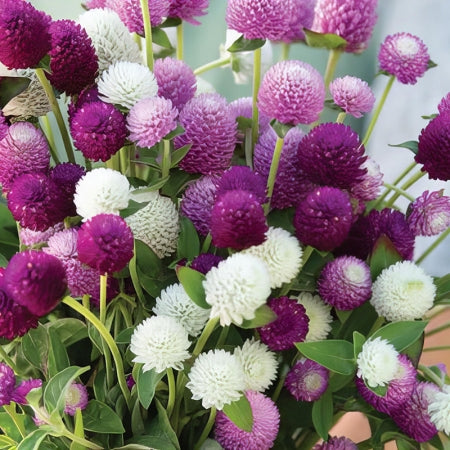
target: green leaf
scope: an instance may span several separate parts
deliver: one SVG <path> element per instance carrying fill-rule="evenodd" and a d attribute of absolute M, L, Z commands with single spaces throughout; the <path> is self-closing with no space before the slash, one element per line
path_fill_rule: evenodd
<path fill-rule="evenodd" d="M 137 261 L 136 262 L 138 267 L 144 272 L 152 273 L 153 274 L 157 274 L 161 271 L 162 265 L 161 261 L 149 246 L 143 242 L 139 240 L 135 240 L 135 252 Z"/>
<path fill-rule="evenodd" d="M 358 332 L 359 331 L 354 331 L 353 334 L 354 357 L 356 361 L 356 359 L 360 352 L 361 352 L 363 345 L 364 344 L 366 340 L 365 336 Z"/>
<path fill-rule="evenodd" d="M 179 18 L 175 17 L 169 17 L 161 24 L 158 26 L 163 28 L 170 27 L 175 27 L 181 24 L 182 22 L 183 21 Z"/>
<path fill-rule="evenodd" d="M 79 341 L 88 337 L 87 327 L 85 323 L 78 319 L 72 318 L 60 318 L 56 321 L 47 323 L 47 328 L 50 328 L 56 331 L 62 343 L 67 347 Z"/>
<path fill-rule="evenodd" d="M 103 369 L 101 369 L 96 372 L 94 380 L 93 385 L 94 394 L 96 399 L 103 402 L 106 400 L 107 385 L 106 384 L 106 371 Z"/>
<path fill-rule="evenodd" d="M 160 28 L 153 28 L 152 26 L 152 39 L 153 43 L 158 45 L 164 48 L 171 49 L 172 49 L 172 46 L 168 37 L 165 31 Z"/>
<path fill-rule="evenodd" d="M 1 254 L 0 255 L 0 267 L 4 268 L 5 267 L 8 265 L 8 261 L 6 257 Z"/>
<path fill-rule="evenodd" d="M 43 325 L 39 324 L 37 328 L 29 330 L 29 331 L 22 339 L 22 350 L 25 357 L 32 365 L 40 370 L 45 374 L 47 373 L 47 364 L 49 348 L 49 338 L 47 330 Z"/>
<path fill-rule="evenodd" d="M 26 438 L 22 440 L 16 450 L 39 450 L 41 442 L 45 439 L 48 434 L 47 430 L 37 429 L 31 433 L 26 436 Z"/>
<path fill-rule="evenodd" d="M 418 339 L 420 338 L 428 322 L 424 321 L 406 321 L 402 322 L 394 322 L 386 325 L 377 330 L 374 334 L 370 336 L 370 339 L 374 339 L 378 337 L 388 340 L 395 348 L 399 352 L 401 352 L 412 344 Z"/>
<path fill-rule="evenodd" d="M 57 374 L 66 367 L 70 366 L 70 362 L 68 356 L 65 346 L 61 344 L 61 341 L 58 334 L 54 328 L 48 328 L 49 336 L 49 342 L 48 365 L 48 376 L 52 377 Z"/>
<path fill-rule="evenodd" d="M 143 419 L 141 409 L 142 411 L 141 405 L 138 399 L 137 398 L 132 409 L 131 418 L 131 433 L 134 435 L 141 435 L 145 433 L 145 428 L 144 421 Z"/>
<path fill-rule="evenodd" d="M 7 436 L 0 435 L 0 449 L 5 449 L 16 448 L 17 444 L 14 440 Z"/>
<path fill-rule="evenodd" d="M 182 192 L 187 185 L 189 181 L 194 179 L 193 175 L 190 174 L 176 168 L 172 168 L 170 172 L 170 182 L 165 184 L 161 189 L 161 194 L 172 198 L 173 199 L 181 192 Z"/>
<path fill-rule="evenodd" d="M 224 405 L 223 410 L 224 414 L 239 428 L 244 431 L 251 432 L 253 427 L 253 416 L 251 407 L 249 402 L 246 396 L 242 395 L 240 399 L 229 404 Z"/>
<path fill-rule="evenodd" d="M 160 448 L 166 450 L 175 449 L 180 450 L 180 447 L 177 436 L 171 426 L 165 409 L 156 398 L 155 402 L 158 414 L 152 421 L 149 426 L 146 430 L 146 435 L 148 435 L 150 439 L 164 443 L 164 445 L 155 445 L 156 448 Z M 141 443 L 141 440 L 136 440 L 136 442 Z"/>
<path fill-rule="evenodd" d="M 131 340 L 131 337 L 135 329 L 135 327 L 130 327 L 123 330 L 116 336 L 115 340 L 117 344 L 130 344 Z"/>
<path fill-rule="evenodd" d="M 2 433 L 4 433 L 11 438 L 17 441 L 22 441 L 22 436 L 19 430 L 11 417 L 8 413 L 0 411 L 0 429 Z M 23 425 L 25 416 L 22 414 L 18 414 L 16 420 Z"/>
<path fill-rule="evenodd" d="M 137 373 L 136 381 L 138 396 L 140 402 L 145 409 L 148 409 L 154 397 L 157 385 L 164 375 L 164 372 L 158 373 L 154 370 L 142 372 L 142 365 Z"/>
<path fill-rule="evenodd" d="M 177 258 L 179 259 L 188 258 L 186 259 L 191 260 L 199 254 L 200 250 L 200 241 L 196 229 L 191 220 L 184 216 L 180 216 L 180 232 L 178 240 L 177 254 Z"/>
<path fill-rule="evenodd" d="M 371 272 L 372 279 L 375 280 L 382 271 L 386 268 L 402 260 L 402 258 L 390 239 L 384 234 L 379 237 L 375 243 L 370 257 L 369 264 Z"/>
<path fill-rule="evenodd" d="M 88 405 L 82 412 L 84 426 L 85 430 L 91 431 L 96 433 L 105 434 L 122 434 L 126 431 L 123 426 L 122 421 L 116 413 L 107 405 L 97 400 L 94 399 L 89 401 Z"/>
<path fill-rule="evenodd" d="M 448 274 L 442 277 L 438 278 L 437 277 L 434 281 L 437 289 L 436 290 L 435 304 L 438 304 L 443 303 L 449 300 L 450 300 L 450 274 Z"/>
<path fill-rule="evenodd" d="M 439 450 L 444 450 L 444 446 L 440 437 L 439 434 L 436 434 L 432 439 L 428 441 L 428 445 L 429 444 Z M 448 446 L 447 449 L 448 450 Z"/>
<path fill-rule="evenodd" d="M 305 35 L 305 39 L 308 46 L 312 47 L 316 47 L 330 49 L 344 49 L 347 43 L 345 39 L 337 35 L 329 33 L 324 34 L 312 31 L 313 30 L 303 29 Z"/>
<path fill-rule="evenodd" d="M 26 89 L 27 89 L 31 81 L 31 78 L 21 77 L 12 77 L 2 76 L 0 80 L 0 109 L 3 109 L 10 100 L 21 93 Z"/>
<path fill-rule="evenodd" d="M 15 221 L 13 218 L 11 213 L 7 207 L 4 203 L 0 202 L 0 253 L 8 259 L 12 257 L 19 249 L 19 241 L 17 233 L 17 226 Z"/>
<path fill-rule="evenodd" d="M 89 322 L 87 327 L 88 329 L 88 334 L 89 338 L 101 355 L 102 353 L 103 355 L 103 342 L 100 334 L 96 327 Z"/>
<path fill-rule="evenodd" d="M 205 291 L 203 286 L 203 282 L 205 279 L 205 275 L 195 270 L 185 266 L 179 266 L 176 271 L 178 279 L 183 286 L 186 292 L 191 299 L 195 303 L 202 308 L 206 309 L 210 309 L 212 307 L 206 302 L 206 298 Z"/>
<path fill-rule="evenodd" d="M 250 320 L 244 320 L 240 326 L 241 328 L 248 329 L 258 328 L 268 324 L 276 319 L 277 317 L 276 313 L 268 306 L 265 304 L 258 308 L 255 312 L 255 318 Z"/>
<path fill-rule="evenodd" d="M 82 412 L 80 408 L 77 408 L 75 413 L 74 420 L 75 424 L 74 429 L 74 434 L 78 437 L 84 438 L 84 427 L 83 423 Z M 70 450 L 84 450 L 87 448 L 83 445 L 73 441 L 70 446 Z"/>
<path fill-rule="evenodd" d="M 398 144 L 387 144 L 391 147 L 395 147 L 406 148 L 410 150 L 415 154 L 417 154 L 418 150 L 418 141 L 408 141 Z"/>
<path fill-rule="evenodd" d="M 427 66 L 427 70 L 431 69 L 432 68 L 437 67 L 437 64 L 430 59 L 429 58 Z"/>
<path fill-rule="evenodd" d="M 251 118 L 248 118 L 243 116 L 239 116 L 235 119 L 237 120 L 238 128 L 240 131 L 244 132 L 249 129 L 252 128 L 252 124 L 253 122 Z"/>
<path fill-rule="evenodd" d="M 251 40 L 247 39 L 242 35 L 235 41 L 233 43 L 227 50 L 228 52 L 233 53 L 248 51 L 252 51 L 262 47 L 265 43 L 265 40 L 261 39 L 255 39 Z"/>
<path fill-rule="evenodd" d="M 287 134 L 290 130 L 292 128 L 294 128 L 294 125 L 281 123 L 275 119 L 273 119 L 270 123 L 271 126 L 279 138 L 284 139 Z"/>
<path fill-rule="evenodd" d="M 173 151 L 171 157 L 171 168 L 175 167 L 186 155 L 190 149 L 192 145 L 193 144 L 187 144 Z"/>
<path fill-rule="evenodd" d="M 178 126 L 164 137 L 165 140 L 170 140 L 179 135 L 183 134 L 185 131 L 185 129 L 180 125 L 176 125 Z"/>
<path fill-rule="evenodd" d="M 128 207 L 120 211 L 120 215 L 123 219 L 128 217 L 147 206 L 148 202 L 138 202 L 133 200 L 129 200 Z"/>
<path fill-rule="evenodd" d="M 317 432 L 322 439 L 327 440 L 328 438 L 328 432 L 331 428 L 333 424 L 333 405 L 332 396 L 331 392 L 326 391 L 318 400 L 314 402 L 312 410 L 312 420 L 315 428 Z"/>

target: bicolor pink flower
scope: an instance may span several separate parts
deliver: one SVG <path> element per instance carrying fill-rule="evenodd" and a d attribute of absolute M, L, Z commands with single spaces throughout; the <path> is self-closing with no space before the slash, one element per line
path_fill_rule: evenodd
<path fill-rule="evenodd" d="M 209 0 L 171 0 L 169 12 L 169 17 L 179 18 L 193 25 L 200 25 L 199 21 L 195 19 L 195 17 L 202 16 L 207 13 L 207 9 L 209 5 Z"/>
<path fill-rule="evenodd" d="M 440 114 L 442 114 L 450 112 L 450 91 L 446 96 L 442 98 L 438 106 L 438 110 Z"/>
<path fill-rule="evenodd" d="M 362 166 L 366 171 L 361 181 L 354 185 L 350 190 L 351 196 L 361 201 L 366 202 L 376 199 L 379 194 L 381 186 L 383 185 L 383 175 L 377 162 L 371 157 L 367 156 Z"/>
<path fill-rule="evenodd" d="M 77 409 L 83 410 L 87 407 L 88 401 L 88 395 L 87 391 L 86 386 L 80 383 L 73 382 L 66 390 L 64 398 L 65 400 L 64 413 L 74 416 L 76 413 Z"/>

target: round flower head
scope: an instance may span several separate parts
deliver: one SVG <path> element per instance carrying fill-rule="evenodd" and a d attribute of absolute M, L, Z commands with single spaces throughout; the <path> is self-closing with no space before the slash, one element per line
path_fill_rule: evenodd
<path fill-rule="evenodd" d="M 0 362 L 0 406 L 9 405 L 11 401 L 15 386 L 16 382 L 14 372 L 6 363 Z"/>
<path fill-rule="evenodd" d="M 442 98 L 438 106 L 438 110 L 440 114 L 442 114 L 450 112 L 450 91 L 446 96 Z"/>
<path fill-rule="evenodd" d="M 235 100 L 230 103 L 230 107 L 232 111 L 235 118 L 242 117 L 250 119 L 252 118 L 252 97 L 242 97 Z M 266 129 L 270 123 L 271 119 L 260 112 L 258 119 L 259 119 L 259 125 L 260 131 Z"/>
<path fill-rule="evenodd" d="M 84 5 L 87 8 L 85 9 L 104 8 L 106 7 L 106 1 L 108 0 L 85 0 Z"/>
<path fill-rule="evenodd" d="M 107 272 L 109 273 L 119 271 L 123 269 L 133 256 L 133 250 L 134 244 L 132 232 L 124 220 L 120 216 L 113 214 L 98 214 L 87 221 L 82 225 L 78 232 L 77 249 L 80 261 L 98 270 L 103 273 Z"/>
<path fill-rule="evenodd" d="M 188 144 L 193 144 L 180 163 L 180 168 L 189 173 L 213 174 L 221 172 L 229 167 L 236 143 L 237 124 L 226 100 L 218 94 L 202 94 L 189 100 L 179 115 L 180 124 L 186 130 L 183 134 L 176 137 L 174 141 L 176 149 Z"/>
<path fill-rule="evenodd" d="M 164 316 L 153 316 L 146 319 L 136 327 L 131 338 L 130 350 L 136 356 L 132 362 L 143 363 L 143 372 L 154 369 L 158 373 L 164 372 L 166 369 L 171 368 L 178 370 L 182 370 L 183 366 L 183 361 L 190 357 L 188 350 L 190 343 L 188 337 L 188 333 L 181 323 L 172 317 Z"/>
<path fill-rule="evenodd" d="M 431 276 L 427 275 L 422 268 L 409 261 L 400 261 L 384 269 L 376 279 L 373 284 L 373 294 L 370 302 L 374 307 L 378 315 L 384 317 L 389 321 L 407 321 L 422 318 L 425 313 L 433 306 L 434 299 L 436 292 L 436 287 Z"/>
<path fill-rule="evenodd" d="M 80 383 L 73 382 L 71 385 L 69 385 L 65 393 L 64 399 L 65 401 L 64 413 L 74 416 L 76 413 L 77 409 L 83 410 L 87 407 L 88 401 L 88 395 L 86 387 Z"/>
<path fill-rule="evenodd" d="M 44 243 L 46 243 L 53 234 L 64 229 L 64 223 L 62 222 L 50 227 L 44 231 L 36 231 L 26 228 L 20 228 L 19 233 L 19 238 L 21 245 L 29 247 Z"/>
<path fill-rule="evenodd" d="M 302 28 L 311 29 L 314 18 L 314 11 L 317 0 L 293 0 L 288 2 L 285 7 L 289 10 L 290 18 L 288 27 L 281 40 L 288 43 L 305 39 L 305 34 Z"/>
<path fill-rule="evenodd" d="M 100 99 L 107 103 L 118 104 L 128 110 L 140 100 L 146 97 L 153 97 L 157 95 L 158 87 L 154 74 L 150 71 L 148 67 L 138 63 L 123 61 L 118 61 L 113 64 L 106 70 L 102 74 L 98 82 L 98 89 Z"/>
<path fill-rule="evenodd" d="M 73 258 L 77 258 L 77 246 L 78 230 L 74 228 L 70 228 L 68 229 L 64 229 L 52 235 L 48 240 L 47 247 L 44 247 L 43 251 L 47 253 L 51 254 L 55 256 L 59 259 L 63 261 Z"/>
<path fill-rule="evenodd" d="M 381 45 L 378 57 L 380 69 L 387 72 L 388 74 L 393 75 L 403 84 L 415 84 L 418 78 L 423 76 L 427 68 L 429 59 L 428 50 L 426 46 L 418 37 L 404 32 L 387 36 Z"/>
<path fill-rule="evenodd" d="M 329 375 L 329 370 L 314 361 L 302 357 L 290 370 L 286 377 L 284 385 L 297 401 L 305 401 L 310 402 L 318 400 L 328 387 Z"/>
<path fill-rule="evenodd" d="M 252 255 L 235 253 L 214 267 L 206 274 L 206 278 L 203 282 L 206 296 L 206 302 L 212 306 L 210 314 L 210 318 L 219 317 L 221 326 L 226 326 L 232 323 L 240 325 L 244 319 L 249 320 L 255 318 L 255 310 L 265 303 L 270 293 L 270 279 L 266 265 L 262 260 Z"/>
<path fill-rule="evenodd" d="M 72 120 L 77 111 L 87 104 L 94 102 L 100 101 L 98 94 L 98 89 L 96 85 L 84 89 L 78 96 L 76 96 L 71 98 L 71 102 L 68 106 L 68 117 L 69 125 L 71 125 Z"/>
<path fill-rule="evenodd" d="M 358 448 L 356 444 L 350 439 L 346 437 L 341 437 L 333 436 L 326 442 L 320 444 L 316 444 L 313 448 L 313 450 L 357 450 Z"/>
<path fill-rule="evenodd" d="M 241 347 L 236 347 L 233 354 L 238 358 L 242 365 L 245 379 L 245 389 L 253 391 L 263 392 L 271 385 L 276 377 L 277 368 L 278 364 L 275 353 L 269 351 L 268 347 L 262 343 L 253 339 L 247 339 Z"/>
<path fill-rule="evenodd" d="M 209 5 L 209 0 L 172 0 L 170 4 L 169 17 L 179 18 L 185 21 L 194 25 L 200 25 L 199 21 L 195 19 L 195 17 L 204 15 L 208 12 L 206 10 Z"/>
<path fill-rule="evenodd" d="M 170 57 L 162 58 L 156 60 L 154 66 L 154 73 L 158 86 L 158 95 L 171 101 L 174 107 L 181 111 L 185 104 L 194 97 L 196 90 L 196 78 L 191 68 L 185 62 Z"/>
<path fill-rule="evenodd" d="M 240 362 L 236 356 L 224 350 L 215 349 L 205 353 L 201 353 L 196 359 L 188 375 L 189 381 L 185 386 L 192 392 L 192 399 L 197 400 L 201 400 L 203 408 L 207 409 L 214 407 L 218 410 L 222 410 L 224 406 L 238 400 L 242 396 L 242 392 L 245 388 L 245 379 L 242 366 Z"/>
<path fill-rule="evenodd" d="M 381 186 L 383 185 L 383 175 L 380 171 L 380 168 L 378 164 L 374 159 L 367 156 L 361 167 L 366 171 L 361 181 L 354 185 L 352 187 L 350 191 L 351 195 L 362 201 L 370 201 L 376 199 L 379 194 Z"/>
<path fill-rule="evenodd" d="M 248 391 L 245 394 L 251 406 L 253 421 L 252 429 L 250 432 L 242 430 L 237 426 L 221 411 L 218 412 L 215 422 L 215 438 L 224 450 L 229 450 L 245 448 L 252 449 L 268 449 L 272 447 L 277 436 L 279 428 L 280 415 L 276 405 L 271 399 L 258 392 Z"/>
<path fill-rule="evenodd" d="M 297 302 L 305 308 L 307 316 L 309 320 L 308 327 L 308 332 L 304 341 L 309 342 L 324 340 L 331 330 L 331 323 L 333 319 L 331 315 L 331 307 L 325 304 L 319 295 L 313 295 L 307 292 L 302 292 L 297 298 Z"/>
<path fill-rule="evenodd" d="M 224 260 L 224 258 L 220 256 L 207 253 L 202 253 L 195 257 L 190 266 L 193 269 L 205 275 L 213 267 L 217 267 L 220 262 Z"/>
<path fill-rule="evenodd" d="M 296 301 L 287 297 L 271 298 L 267 304 L 277 316 L 275 320 L 258 329 L 260 335 L 261 341 L 267 345 L 271 350 L 278 351 L 287 350 L 293 348 L 295 343 L 304 341 L 308 331 L 309 320 L 304 307 Z"/>
<path fill-rule="evenodd" d="M 49 26 L 52 19 L 42 11 L 38 11 L 29 3 L 25 1 L 9 0 L 3 0 L 2 3 L 0 17 L 0 40 L 2 43 L 0 50 L 0 61 L 9 68 L 21 68 L 36 67 L 40 61 L 47 53 L 50 49 L 50 41 Z"/>
<path fill-rule="evenodd" d="M 80 179 L 76 185 L 76 191 L 74 197 L 74 202 L 76 206 L 78 215 L 82 216 L 84 221 L 95 215 L 102 213 L 108 213 L 119 214 L 120 210 L 128 206 L 130 191 L 130 186 L 126 177 L 119 172 L 111 169 L 103 168 L 97 168 L 90 171 Z"/>
<path fill-rule="evenodd" d="M 325 89 L 322 77 L 316 69 L 307 63 L 300 61 L 291 60 L 279 62 L 272 66 L 264 75 L 258 95 L 258 107 L 262 113 L 283 123 L 295 125 L 298 124 L 309 124 L 317 120 L 322 109 L 325 98 Z M 285 10 L 284 6 L 280 9 Z"/>
<path fill-rule="evenodd" d="M 441 391 L 436 393 L 428 406 L 428 412 L 430 416 L 431 422 L 435 425 L 438 430 L 450 435 L 450 385 L 444 385 Z"/>
<path fill-rule="evenodd" d="M 340 310 L 350 310 L 358 307 L 370 298 L 372 292 L 371 288 L 372 284 L 370 268 L 365 262 L 353 256 L 341 256 L 326 264 L 320 275 L 318 282 L 318 291 L 320 295 L 325 302 Z"/>

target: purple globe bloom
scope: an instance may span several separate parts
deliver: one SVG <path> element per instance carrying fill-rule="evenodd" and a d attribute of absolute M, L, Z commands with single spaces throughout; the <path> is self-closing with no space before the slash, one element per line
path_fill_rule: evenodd
<path fill-rule="evenodd" d="M 12 396 L 12 401 L 23 405 L 27 405 L 27 401 L 26 397 L 31 390 L 38 388 L 42 386 L 42 380 L 38 379 L 28 379 L 30 380 L 25 380 L 20 383 L 15 389 Z"/>
<path fill-rule="evenodd" d="M 258 95 L 258 107 L 262 113 L 283 123 L 295 125 L 300 124 L 309 124 L 317 120 L 323 108 L 325 97 L 325 89 L 323 79 L 319 72 L 313 67 L 307 63 L 300 61 L 290 60 L 279 62 L 272 66 L 264 75 Z"/>
<path fill-rule="evenodd" d="M 126 379 L 126 382 L 129 389 L 131 392 L 131 390 L 136 384 L 136 382 L 133 377 L 132 374 L 129 374 Z"/>
<path fill-rule="evenodd" d="M 169 12 L 169 17 L 179 18 L 194 25 L 200 25 L 199 21 L 195 19 L 195 17 L 204 15 L 208 12 L 206 10 L 209 5 L 209 0 L 171 0 Z"/>
<path fill-rule="evenodd" d="M 212 268 L 217 266 L 224 258 L 218 255 L 207 253 L 202 253 L 195 257 L 189 267 L 205 275 Z"/>
<path fill-rule="evenodd" d="M 438 110 L 440 114 L 442 114 L 450 112 L 450 91 L 446 96 L 442 98 L 438 106 Z"/>
<path fill-rule="evenodd" d="M 290 19 L 288 28 L 281 40 L 287 43 L 306 39 L 303 28 L 310 29 L 312 26 L 314 18 L 314 11 L 317 0 L 294 0 L 286 4 L 289 6 L 285 9 L 289 9 Z"/>
<path fill-rule="evenodd" d="M 248 119 L 252 119 L 252 97 L 243 97 L 235 100 L 231 102 L 229 106 L 232 110 L 233 114 L 236 120 L 239 117 L 243 117 Z M 270 123 L 271 118 L 267 116 L 260 112 L 259 117 L 259 127 L 261 133 L 266 130 Z"/>
<path fill-rule="evenodd" d="M 16 383 L 14 372 L 6 363 L 0 362 L 0 406 L 9 405 L 12 400 L 12 396 L 15 388 L 15 381 Z"/>
<path fill-rule="evenodd" d="M 313 448 L 313 450 L 357 450 L 358 448 L 356 444 L 350 439 L 346 437 L 341 437 L 333 436 L 326 442 L 320 444 L 316 444 Z"/>
<path fill-rule="evenodd" d="M 260 328 L 258 330 L 262 342 L 266 344 L 271 350 L 276 351 L 287 350 L 293 348 L 296 342 L 303 342 L 308 332 L 309 324 L 309 319 L 306 313 L 305 307 L 296 301 L 285 296 L 277 298 L 273 298 L 268 301 L 267 304 L 277 316 L 275 320 Z"/>
<path fill-rule="evenodd" d="M 85 104 L 100 101 L 97 85 L 85 89 L 81 92 L 77 98 L 72 97 L 71 102 L 68 106 L 68 119 L 70 124 L 76 112 L 84 106 Z"/>
<path fill-rule="evenodd" d="M 0 141 L 8 134 L 9 126 L 4 116 L 2 111 L 0 109 Z"/>
<path fill-rule="evenodd" d="M 358 183 L 353 186 L 350 191 L 352 197 L 354 197 L 358 200 L 364 202 L 370 201 L 376 199 L 379 194 L 381 186 L 383 185 L 383 175 L 380 170 L 380 168 L 376 161 L 368 156 L 367 157 L 362 167 L 367 170 L 362 180 Z"/>
<path fill-rule="evenodd" d="M 378 57 L 380 69 L 387 72 L 388 74 L 393 75 L 403 84 L 415 84 L 418 78 L 423 76 L 428 67 L 429 57 L 427 46 L 418 37 L 404 32 L 387 36 L 381 45 Z"/>
<path fill-rule="evenodd" d="M 80 383 L 73 382 L 67 389 L 65 396 L 65 400 L 64 413 L 74 416 L 76 413 L 77 409 L 83 410 L 87 407 L 88 401 L 88 395 L 86 386 Z"/>

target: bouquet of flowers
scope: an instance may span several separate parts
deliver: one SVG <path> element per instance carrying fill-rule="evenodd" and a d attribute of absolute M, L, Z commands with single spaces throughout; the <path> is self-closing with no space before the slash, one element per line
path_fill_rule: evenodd
<path fill-rule="evenodd" d="M 427 274 L 419 264 L 450 232 L 450 199 L 440 189 L 412 198 L 407 189 L 422 176 L 443 181 L 450 179 L 450 94 L 443 98 L 419 135 L 400 145 L 411 150 L 411 164 L 392 182 L 384 181 L 378 165 L 365 150 L 392 83 L 414 84 L 434 65 L 421 38 L 404 32 L 386 36 L 378 52 L 379 71 L 388 80 L 383 95 L 377 100 L 367 82 L 353 76 L 333 77 L 341 54 L 364 52 L 376 21 L 377 0 L 228 0 L 225 19 L 230 32 L 220 58 L 194 70 L 183 60 L 183 22 L 200 25 L 198 18 L 207 12 L 209 0 L 86 0 L 86 11 L 76 20 L 54 20 L 24 0 L 0 0 L 0 62 L 5 66 L 0 80 L 0 182 L 2 189 L 0 208 L 0 449 L 291 449 L 379 449 L 394 439 L 400 449 L 447 448 L 450 431 L 450 384 L 444 365 L 424 366 L 420 361 L 428 319 L 442 312 L 450 302 L 450 277 Z M 252 96 L 230 102 L 197 76 L 220 66 L 230 67 L 238 81 L 252 77 Z M 361 411 L 368 419 L 372 435 L 357 444 L 345 436 L 329 435 L 335 423 L 349 411 Z M 305 61 L 288 59 L 293 45 L 327 48 L 330 56 L 324 75 Z M 348 116 L 361 117 L 375 108 L 363 138 L 344 122 Z M 414 257 L 415 237 L 440 235 L 423 255 Z M 265 50 L 272 43 L 282 49 L 279 62 L 265 65 Z M 396 206 L 399 198 L 409 199 L 407 211 Z M 325 109 L 334 119 L 324 121 Z M 176 44 L 168 38 L 174 30 Z"/>

